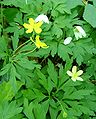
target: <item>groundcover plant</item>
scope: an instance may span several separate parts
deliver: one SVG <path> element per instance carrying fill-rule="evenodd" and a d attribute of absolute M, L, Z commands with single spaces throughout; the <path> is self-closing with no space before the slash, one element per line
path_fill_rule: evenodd
<path fill-rule="evenodd" d="M 1 0 L 0 17 L 0 119 L 96 119 L 96 0 Z"/>

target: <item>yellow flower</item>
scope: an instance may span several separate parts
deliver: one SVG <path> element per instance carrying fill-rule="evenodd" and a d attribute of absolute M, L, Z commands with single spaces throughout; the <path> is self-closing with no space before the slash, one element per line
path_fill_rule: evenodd
<path fill-rule="evenodd" d="M 84 80 L 80 77 L 78 76 L 82 75 L 83 71 L 81 70 L 77 71 L 77 67 L 75 66 L 73 66 L 72 71 L 72 72 L 68 70 L 67 73 L 70 77 L 71 75 L 71 79 L 74 81 L 79 80 L 79 81 L 83 81 Z"/>
<path fill-rule="evenodd" d="M 31 38 L 30 39 L 31 41 L 35 43 L 35 44 L 37 47 L 38 48 L 42 47 L 43 48 L 48 48 L 50 46 L 48 46 L 43 42 L 41 42 L 39 38 L 41 36 L 37 35 L 35 39 L 36 39 L 36 42 L 32 41 L 34 40 Z"/>
<path fill-rule="evenodd" d="M 27 29 L 29 29 L 25 32 L 28 33 L 34 32 L 33 31 L 33 30 L 38 34 L 42 32 L 42 29 L 40 28 L 43 23 L 42 21 L 41 23 L 41 21 L 37 23 L 31 18 L 29 18 L 29 24 L 25 23 L 22 25 Z"/>

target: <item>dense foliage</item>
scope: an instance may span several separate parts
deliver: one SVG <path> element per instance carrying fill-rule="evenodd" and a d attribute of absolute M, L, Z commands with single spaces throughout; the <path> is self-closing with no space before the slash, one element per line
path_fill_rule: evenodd
<path fill-rule="evenodd" d="M 0 79 L 0 119 L 65 119 L 96 119 L 96 0 L 33 0 L 1 0 L 0 17 Z M 37 22 L 33 21 L 41 14 L 47 15 L 49 21 L 46 23 L 41 21 Z M 74 66 L 76 67 L 78 72 L 71 71 Z M 77 27 L 75 26 L 80 26 L 81 31 L 76 31 Z M 66 43 L 64 41 L 66 38 L 71 40 Z M 80 78 L 82 77 L 81 81 L 77 80 L 78 76 Z"/>

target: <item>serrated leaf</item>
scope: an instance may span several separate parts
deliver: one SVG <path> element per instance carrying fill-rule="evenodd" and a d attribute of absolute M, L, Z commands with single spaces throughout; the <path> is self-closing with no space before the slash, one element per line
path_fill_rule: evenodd
<path fill-rule="evenodd" d="M 42 67 L 38 64 L 36 64 L 38 63 L 34 61 L 30 61 L 27 59 L 23 58 L 19 59 L 22 61 L 18 61 L 18 64 L 24 68 L 27 69 L 31 70 L 35 68 L 39 68 Z"/>
<path fill-rule="evenodd" d="M 49 76 L 52 80 L 57 87 L 57 73 L 55 69 L 54 65 L 49 59 L 48 62 L 48 68 L 47 69 Z"/>
<path fill-rule="evenodd" d="M 71 58 L 69 58 L 69 54 L 73 55 L 72 54 L 72 50 L 68 47 L 62 44 L 59 44 L 58 49 L 58 55 L 61 56 L 59 57 L 63 59 L 63 61 L 67 61 Z"/>
<path fill-rule="evenodd" d="M 67 97 L 70 99 L 81 99 L 85 97 L 83 96 L 89 95 L 94 91 L 92 90 L 88 90 L 84 89 L 86 90 L 81 89 L 83 90 L 79 90 L 75 92 L 74 91 L 71 95 L 70 93 L 70 96 Z"/>
<path fill-rule="evenodd" d="M 17 92 L 17 88 L 16 75 L 16 70 L 13 64 L 11 64 L 10 73 L 10 79 L 9 80 L 15 94 Z"/>
<path fill-rule="evenodd" d="M 60 27 L 55 24 L 52 28 L 52 35 L 56 35 L 58 39 L 60 36 L 62 36 L 63 32 L 61 28 L 58 28 Z"/>

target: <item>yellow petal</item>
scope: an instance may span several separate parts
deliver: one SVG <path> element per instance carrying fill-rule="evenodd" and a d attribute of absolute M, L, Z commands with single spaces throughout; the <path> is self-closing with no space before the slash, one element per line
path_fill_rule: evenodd
<path fill-rule="evenodd" d="M 35 32 L 38 34 L 42 32 L 42 29 L 40 28 L 42 24 L 42 22 L 37 22 L 39 23 L 35 23 L 34 28 Z"/>
<path fill-rule="evenodd" d="M 36 42 L 39 42 L 41 40 L 39 39 L 40 37 L 38 34 L 35 39 L 36 39 Z"/>
<path fill-rule="evenodd" d="M 37 23 L 35 23 L 36 28 L 37 27 L 42 27 L 40 26 L 44 23 L 41 21 Z"/>
<path fill-rule="evenodd" d="M 77 73 L 78 76 L 82 75 L 83 73 L 82 69 L 81 71 L 80 69 Z"/>
<path fill-rule="evenodd" d="M 39 43 L 35 43 L 36 47 L 39 48 L 40 48 L 40 44 Z"/>
<path fill-rule="evenodd" d="M 45 43 L 41 42 L 40 45 L 42 48 L 47 48 L 50 47 L 45 44 Z"/>
<path fill-rule="evenodd" d="M 29 21 L 30 25 L 34 27 L 34 22 L 33 18 L 29 18 Z"/>
<path fill-rule="evenodd" d="M 31 28 L 27 30 L 26 33 L 30 33 L 34 30 Z"/>
<path fill-rule="evenodd" d="M 29 24 L 25 23 L 24 22 L 23 26 L 28 29 L 30 26 Z"/>
<path fill-rule="evenodd" d="M 48 47 L 45 43 L 41 42 L 39 38 L 41 36 L 37 35 L 36 37 L 36 41 L 35 44 L 38 48 L 42 47 L 43 48 L 48 48 Z"/>
<path fill-rule="evenodd" d="M 42 29 L 37 27 L 34 27 L 35 32 L 38 34 L 42 32 Z"/>
<path fill-rule="evenodd" d="M 73 66 L 72 71 L 72 73 L 76 73 L 77 69 L 77 66 Z"/>
<path fill-rule="evenodd" d="M 72 76 L 72 72 L 68 70 L 67 73 L 69 76 Z"/>

